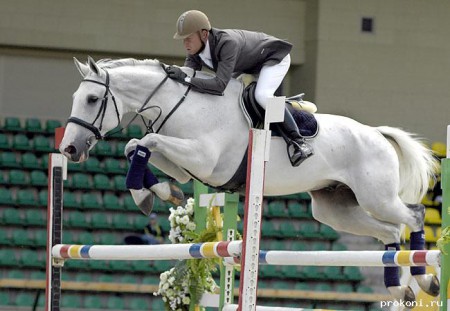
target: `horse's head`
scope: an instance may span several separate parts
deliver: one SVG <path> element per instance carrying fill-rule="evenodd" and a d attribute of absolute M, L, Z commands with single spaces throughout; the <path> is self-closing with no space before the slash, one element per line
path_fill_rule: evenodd
<path fill-rule="evenodd" d="M 60 152 L 66 156 L 69 160 L 76 162 L 82 162 L 88 159 L 89 150 L 97 143 L 98 139 L 102 139 L 106 133 L 119 125 L 123 114 L 122 106 L 119 98 L 116 99 L 111 91 L 110 86 L 109 73 L 105 70 L 99 67 L 90 56 L 87 65 L 80 63 L 76 58 L 74 61 L 77 68 L 84 78 L 77 90 L 73 95 L 73 104 L 70 119 L 69 117 L 64 136 L 59 148 Z"/>

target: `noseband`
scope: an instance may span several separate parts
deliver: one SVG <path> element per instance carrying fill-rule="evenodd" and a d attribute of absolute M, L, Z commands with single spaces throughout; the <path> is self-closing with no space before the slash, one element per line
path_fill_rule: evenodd
<path fill-rule="evenodd" d="M 117 119 L 118 127 L 120 124 L 120 117 L 116 101 L 114 96 L 110 90 L 109 81 L 110 83 L 109 75 L 108 71 L 105 70 L 106 75 L 106 79 L 105 83 L 98 81 L 90 79 L 85 79 L 81 82 L 89 82 L 101 85 L 105 87 L 105 92 L 102 99 L 101 105 L 95 118 L 93 122 L 89 123 L 86 121 L 76 117 L 70 117 L 66 123 L 74 123 L 83 127 L 91 131 L 95 135 L 96 139 L 100 140 L 105 138 L 106 136 L 102 136 L 101 132 L 104 119 L 107 107 L 108 101 L 108 94 L 110 94 L 113 101 Z M 98 128 L 94 125 L 100 117 L 100 124 Z"/>

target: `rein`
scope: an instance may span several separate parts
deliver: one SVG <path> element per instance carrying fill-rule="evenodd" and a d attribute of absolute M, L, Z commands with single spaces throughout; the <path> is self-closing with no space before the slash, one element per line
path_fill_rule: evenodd
<path fill-rule="evenodd" d="M 145 135 L 151 133 L 159 133 L 159 132 L 163 126 L 184 101 L 191 89 L 190 85 L 181 98 L 162 121 L 156 131 L 153 130 L 153 126 L 157 120 L 161 117 L 162 109 L 158 106 L 152 106 L 146 107 L 146 106 L 157 92 L 169 78 L 164 64 L 160 65 L 166 73 L 166 75 L 163 79 L 149 95 L 141 106 L 136 112 L 135 116 L 129 121 L 125 127 L 120 127 L 120 116 L 115 98 L 110 89 L 110 80 L 108 71 L 104 69 L 106 75 L 106 79 L 105 83 L 90 79 L 84 79 L 80 82 L 89 82 L 101 85 L 105 87 L 105 91 L 100 108 L 93 122 L 91 123 L 76 117 L 70 117 L 66 123 L 74 123 L 83 127 L 89 130 L 94 134 L 96 139 L 100 140 L 105 139 L 113 135 L 121 132 L 126 128 L 144 111 L 153 108 L 159 108 L 159 113 L 155 120 L 156 121 L 149 120 L 147 124 L 142 116 L 141 117 L 146 129 Z M 117 120 L 117 125 L 118 129 L 114 131 L 106 133 L 103 137 L 101 133 L 103 122 L 106 112 L 108 101 L 108 94 L 110 94 L 114 104 Z M 100 117 L 100 124 L 98 128 L 94 125 Z"/>

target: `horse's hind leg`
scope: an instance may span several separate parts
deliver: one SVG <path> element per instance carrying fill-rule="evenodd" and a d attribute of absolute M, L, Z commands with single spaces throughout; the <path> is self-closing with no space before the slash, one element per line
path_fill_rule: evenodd
<path fill-rule="evenodd" d="M 410 269 L 411 274 L 416 280 L 422 290 L 428 294 L 435 297 L 439 295 L 440 285 L 438 278 L 432 274 L 426 274 L 426 267 L 413 267 L 413 265 Z M 410 250 L 421 250 L 425 249 L 425 242 L 424 229 L 415 232 L 411 232 L 410 241 Z M 407 207 L 416 212 L 417 215 L 422 214 L 422 220 L 424 217 L 425 211 L 425 207 L 421 204 L 408 204 Z"/>
<path fill-rule="evenodd" d="M 314 218 L 321 222 L 330 226 L 336 230 L 351 233 L 356 235 L 371 236 L 381 240 L 385 245 L 386 249 L 399 250 L 400 232 L 400 225 L 378 220 L 370 215 L 367 211 L 360 207 L 352 191 L 346 187 L 341 187 L 334 190 L 321 190 L 312 192 L 313 203 L 312 207 Z M 415 294 L 409 286 L 404 286 L 400 285 L 399 272 L 399 267 L 384 267 L 384 282 L 386 287 L 396 300 L 415 301 Z"/>

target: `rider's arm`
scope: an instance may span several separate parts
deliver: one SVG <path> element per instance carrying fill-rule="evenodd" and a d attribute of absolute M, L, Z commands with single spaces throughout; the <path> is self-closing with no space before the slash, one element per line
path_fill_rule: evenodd
<path fill-rule="evenodd" d="M 220 48 L 218 55 L 218 66 L 216 72 L 216 76 L 213 78 L 205 79 L 193 77 L 189 81 L 193 88 L 198 91 L 215 95 L 223 95 L 223 92 L 231 78 L 234 71 L 237 58 L 237 46 L 236 41 L 232 40 L 226 40 L 221 47 L 217 47 Z"/>

